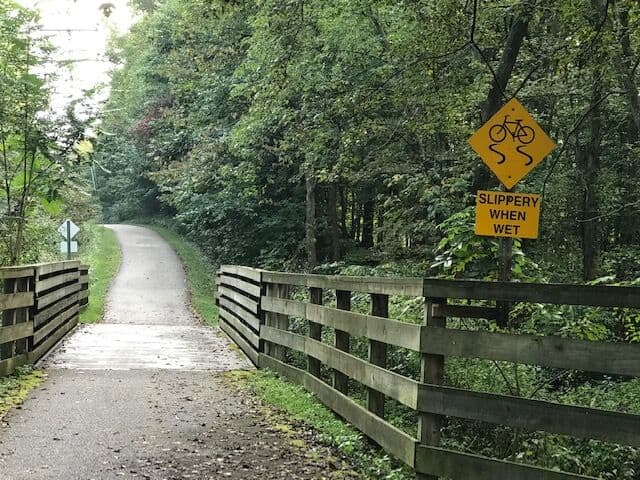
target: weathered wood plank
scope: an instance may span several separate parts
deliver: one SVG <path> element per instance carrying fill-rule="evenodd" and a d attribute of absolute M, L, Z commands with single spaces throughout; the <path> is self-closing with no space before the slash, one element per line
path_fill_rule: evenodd
<path fill-rule="evenodd" d="M 302 274 L 290 273 L 263 271 L 262 274 L 262 281 L 265 283 L 269 283 L 284 284 L 298 286 L 307 286 L 307 279 L 308 275 Z"/>
<path fill-rule="evenodd" d="M 17 368 L 28 363 L 27 353 L 24 353 L 17 356 L 6 359 L 0 361 L 0 377 L 5 376 L 12 374 L 15 370 Z"/>
<path fill-rule="evenodd" d="M 78 293 L 78 301 L 86 299 L 89 297 L 89 290 L 87 289 L 83 290 L 80 290 Z"/>
<path fill-rule="evenodd" d="M 257 315 L 259 312 L 259 304 L 252 299 L 232 290 L 221 285 L 218 288 L 220 295 L 225 297 L 230 300 L 242 306 L 250 312 Z"/>
<path fill-rule="evenodd" d="M 321 364 L 319 360 L 314 358 L 311 356 L 307 356 L 307 368 L 308 372 L 316 377 L 321 377 Z M 314 340 L 321 341 L 322 335 L 322 325 L 315 322 L 309 321 L 309 337 Z M 309 288 L 310 302 L 311 304 L 322 305 L 323 301 L 323 290 L 318 288 L 311 287 Z M 302 318 L 306 318 L 306 307 L 305 310 L 305 314 Z"/>
<path fill-rule="evenodd" d="M 79 281 L 79 271 L 75 271 L 66 273 L 50 277 L 44 280 L 37 280 L 35 286 L 35 290 L 37 294 L 44 291 L 66 283 L 74 281 L 77 282 Z"/>
<path fill-rule="evenodd" d="M 312 356 L 336 371 L 384 394 L 414 409 L 417 409 L 418 393 L 418 382 L 380 367 L 371 364 L 366 361 L 324 343 L 296 334 L 263 325 L 260 337 L 267 341 L 293 349 Z"/>
<path fill-rule="evenodd" d="M 75 305 L 68 309 L 63 312 L 52 318 L 39 329 L 34 333 L 33 338 L 34 345 L 37 346 L 48 335 L 71 318 L 77 315 L 79 311 L 79 305 Z"/>
<path fill-rule="evenodd" d="M 247 311 L 231 301 L 223 297 L 220 299 L 219 306 L 223 307 L 227 310 L 233 313 L 240 318 L 253 329 L 256 333 L 259 332 L 260 326 L 260 319 L 255 315 L 248 312 Z"/>
<path fill-rule="evenodd" d="M 35 269 L 32 267 L 17 266 L 19 267 L 4 267 L 0 268 L 0 279 L 13 279 L 35 277 Z"/>
<path fill-rule="evenodd" d="M 31 336 L 33 333 L 33 321 L 18 323 L 14 325 L 6 326 L 0 326 L 0 344 L 22 339 Z"/>
<path fill-rule="evenodd" d="M 31 307 L 34 303 L 34 292 L 20 292 L 18 293 L 12 293 L 8 294 L 0 293 L 0 311 L 4 310 L 22 308 Z"/>
<path fill-rule="evenodd" d="M 241 276 L 239 277 L 244 277 L 258 283 L 261 281 L 261 270 L 249 267 L 230 265 L 221 265 L 219 272 L 222 273 L 226 273 Z"/>
<path fill-rule="evenodd" d="M 34 265 L 38 277 L 61 271 L 75 269 L 77 269 L 81 266 L 79 261 L 72 260 L 68 261 L 57 262 L 38 264 Z"/>
<path fill-rule="evenodd" d="M 270 312 L 265 312 L 264 319 L 264 324 L 268 326 L 284 330 L 288 330 L 289 322 L 289 317 L 286 315 Z M 288 298 L 290 289 L 289 285 L 281 284 L 266 284 L 265 293 L 267 297 Z M 286 357 L 287 351 L 285 347 L 265 341 L 264 344 L 264 352 L 279 360 L 284 360 Z"/>
<path fill-rule="evenodd" d="M 465 480 L 469 479 L 478 480 L 516 480 L 598 480 L 593 477 L 584 476 L 504 461 L 492 459 L 475 455 L 457 452 L 435 447 L 420 446 L 416 447 L 415 460 L 416 470 L 421 473 L 429 474 L 439 477 L 451 478 L 455 480 Z"/>
<path fill-rule="evenodd" d="M 312 393 L 325 405 L 377 443 L 384 449 L 408 465 L 413 467 L 415 452 L 415 439 L 401 431 L 365 409 L 346 396 L 338 392 L 321 380 L 304 371 L 274 359 L 261 353 L 259 359 L 259 367 L 267 368 L 299 384 Z"/>
<path fill-rule="evenodd" d="M 67 296 L 74 294 L 80 290 L 80 285 L 76 283 L 53 291 L 43 296 L 36 299 L 36 305 L 38 310 L 41 310 Z"/>
<path fill-rule="evenodd" d="M 310 321 L 345 331 L 354 336 L 362 336 L 385 343 L 419 351 L 420 345 L 421 326 L 384 318 L 331 308 L 324 306 L 295 301 L 262 296 L 261 301 L 262 310 L 304 318 Z"/>
<path fill-rule="evenodd" d="M 378 294 L 412 296 L 421 296 L 423 290 L 422 283 L 422 279 L 418 278 L 384 277 L 360 277 L 352 276 L 308 275 L 276 272 L 265 271 L 263 274 L 263 282 L 270 283 L 277 283 L 318 288 L 360 292 Z"/>
<path fill-rule="evenodd" d="M 257 350 L 259 346 L 260 337 L 245 325 L 232 313 L 226 310 L 225 310 L 223 306 L 220 310 L 220 315 L 225 321 L 229 325 L 233 328 L 239 333 Z"/>
<path fill-rule="evenodd" d="M 63 338 L 77 325 L 78 316 L 77 315 L 68 321 L 52 335 L 37 347 L 28 353 L 28 363 L 35 363 L 40 359 Z"/>
<path fill-rule="evenodd" d="M 639 447 L 640 443 L 640 415 L 635 415 L 589 408 L 579 407 L 516 397 L 469 391 L 440 386 L 423 384 L 419 386 L 418 403 L 419 411 L 523 428 L 531 430 L 537 430 L 583 438 L 589 438 Z"/>
<path fill-rule="evenodd" d="M 34 329 L 38 329 L 42 324 L 47 322 L 51 318 L 61 311 L 78 302 L 78 299 L 76 295 L 73 295 L 69 297 L 57 302 L 43 310 L 35 314 L 34 319 Z"/>
<path fill-rule="evenodd" d="M 231 326 L 227 324 L 223 317 L 220 320 L 220 327 L 223 332 L 227 334 L 230 338 L 250 360 L 254 365 L 258 365 L 258 352 L 251 347 Z"/>
<path fill-rule="evenodd" d="M 82 285 L 87 285 L 89 282 L 89 275 L 87 274 L 81 274 L 79 277 L 79 283 Z"/>
<path fill-rule="evenodd" d="M 437 317 L 451 317 L 464 318 L 485 319 L 494 320 L 499 317 L 500 310 L 494 307 L 488 307 L 464 305 L 448 305 L 433 305 L 433 315 Z"/>
<path fill-rule="evenodd" d="M 423 327 L 423 352 L 441 355 L 499 360 L 558 368 L 563 368 L 619 375 L 640 376 L 640 344 L 594 342 L 550 336 L 518 335 L 427 327 Z"/>
<path fill-rule="evenodd" d="M 334 347 L 337 349 L 348 353 L 350 350 L 350 337 L 349 333 L 343 330 L 336 328 L 334 332 Z M 348 376 L 338 369 L 333 369 L 333 387 L 340 392 L 346 395 L 348 394 L 349 388 Z M 336 309 L 350 311 L 351 309 L 351 291 L 340 290 L 336 290 Z"/>
<path fill-rule="evenodd" d="M 247 282 L 243 280 L 225 275 L 220 277 L 220 285 L 225 286 L 230 286 L 240 290 L 244 295 L 249 296 L 256 298 L 260 298 L 261 291 L 260 286 Z"/>
<path fill-rule="evenodd" d="M 463 299 L 479 299 L 513 302 L 541 303 L 592 306 L 640 308 L 640 287 L 591 286 L 558 284 L 523 283 L 513 282 L 490 282 L 467 280 L 424 279 L 424 296 Z"/>
<path fill-rule="evenodd" d="M 368 362 L 385 369 L 387 365 L 387 344 L 376 340 L 368 339 Z M 369 411 L 384 419 L 385 405 L 385 398 L 383 393 L 373 388 L 368 388 L 367 393 L 367 407 Z M 386 318 L 388 315 L 389 295 L 371 294 L 371 315 Z"/>
<path fill-rule="evenodd" d="M 417 434 L 419 443 L 426 446 L 439 446 L 441 441 L 441 436 L 445 418 L 443 416 L 431 413 L 420 412 L 418 416 Z M 445 360 L 444 356 L 426 353 L 422 353 L 420 360 L 420 382 L 438 385 L 443 385 Z M 424 321 L 426 326 L 439 327 L 442 329 L 446 329 L 446 317 L 439 316 L 435 315 L 435 305 L 447 305 L 447 298 L 425 298 L 424 311 Z M 416 479 L 423 480 L 439 480 L 436 476 L 419 473 Z M 423 351 L 422 346 L 419 350 Z"/>

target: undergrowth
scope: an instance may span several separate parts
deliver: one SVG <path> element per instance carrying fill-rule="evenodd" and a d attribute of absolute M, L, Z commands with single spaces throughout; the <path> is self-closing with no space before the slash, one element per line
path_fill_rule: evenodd
<path fill-rule="evenodd" d="M 12 375 L 5 377 L 0 377 L 0 419 L 2 419 L 9 411 L 13 407 L 22 403 L 29 393 L 31 391 L 42 383 L 46 377 L 45 373 L 39 370 L 35 370 L 30 366 L 25 366 L 17 369 Z"/>
<path fill-rule="evenodd" d="M 240 371 L 227 373 L 226 377 L 236 385 L 254 395 L 265 404 L 282 412 L 293 421 L 302 422 L 315 430 L 320 441 L 334 448 L 342 455 L 347 457 L 361 477 L 365 479 L 405 480 L 414 479 L 415 475 L 379 448 L 370 443 L 361 433 L 341 420 L 333 413 L 319 402 L 313 395 L 302 388 L 278 377 L 269 371 L 263 370 L 250 372 Z"/>
<path fill-rule="evenodd" d="M 80 316 L 80 323 L 95 323 L 101 321 L 104 313 L 105 301 L 107 293 L 112 281 L 119 269 L 121 261 L 121 249 L 114 231 L 105 227 L 93 225 L 89 227 L 89 239 L 87 249 L 83 251 L 80 258 L 81 262 L 89 265 L 89 303 Z"/>

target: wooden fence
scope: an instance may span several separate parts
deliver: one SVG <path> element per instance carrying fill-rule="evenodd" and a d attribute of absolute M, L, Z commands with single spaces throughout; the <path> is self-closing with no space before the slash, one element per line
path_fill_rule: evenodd
<path fill-rule="evenodd" d="M 221 327 L 258 367 L 270 369 L 305 387 L 336 413 L 417 472 L 419 478 L 430 479 L 444 477 L 456 480 L 534 479 L 539 480 L 584 479 L 588 477 L 449 450 L 441 447 L 441 429 L 447 416 L 640 447 L 640 416 L 518 397 L 464 390 L 443 385 L 445 358 L 450 357 L 477 358 L 634 377 L 640 376 L 640 345 L 584 341 L 555 336 L 519 335 L 447 328 L 447 318 L 498 319 L 500 302 L 522 302 L 609 307 L 640 308 L 640 289 L 631 287 L 590 287 L 584 286 L 435 280 L 415 278 L 379 278 L 309 275 L 271 272 L 235 266 L 222 266 L 218 277 Z M 424 297 L 424 320 L 422 324 L 412 324 L 389 319 L 389 296 Z M 389 345 L 412 350 L 421 356 L 421 371 L 419 381 L 394 372 L 387 356 Z M 419 421 L 414 435 L 402 431 L 385 420 L 385 398 L 394 399 L 417 413 Z M 370 314 L 351 312 L 351 301 L 353 292 L 370 295 Z M 350 353 L 351 336 L 367 338 L 369 359 L 365 360 Z M 366 406 L 362 406 L 348 395 L 350 382 L 357 382 L 367 388 Z M 308 336 L 289 331 L 290 316 L 308 321 Z M 289 351 L 301 352 L 307 357 L 306 369 L 291 365 Z M 305 301 L 290 299 L 290 291 L 302 288 L 309 291 Z M 322 305 L 327 290 L 335 291 L 336 307 Z M 322 329 L 333 329 L 333 345 L 322 341 Z M 331 383 L 321 380 L 321 364 L 332 371 Z M 489 306 L 460 305 L 458 301 L 486 300 Z"/>
<path fill-rule="evenodd" d="M 0 295 L 0 310 L 2 314 L 2 322 L 0 326 L 0 376 L 9 375 L 19 366 L 29 363 L 34 363 L 42 357 L 77 324 L 80 310 L 88 304 L 88 266 L 81 265 L 77 260 L 15 267 L 0 268 L 0 281 L 3 285 L 3 291 Z"/>

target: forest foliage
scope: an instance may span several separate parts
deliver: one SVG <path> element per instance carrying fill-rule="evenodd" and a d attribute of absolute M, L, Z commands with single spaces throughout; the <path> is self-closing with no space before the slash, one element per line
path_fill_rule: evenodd
<path fill-rule="evenodd" d="M 105 110 L 96 159 L 103 167 L 97 185 L 109 221 L 159 214 L 172 217 L 186 234 L 219 261 L 297 269 L 335 262 L 370 264 L 408 262 L 419 273 L 481 278 L 495 277 L 494 240 L 474 238 L 472 206 L 477 189 L 497 187 L 497 181 L 466 144 L 468 137 L 511 96 L 517 96 L 559 147 L 517 187 L 521 191 L 545 194 L 540 240 L 527 242 L 515 250 L 516 259 L 523 255 L 537 268 L 515 273 L 517 277 L 567 281 L 588 280 L 612 274 L 619 280 L 640 277 L 640 189 L 637 182 L 640 121 L 637 82 L 639 35 L 636 1 L 403 1 L 361 0 L 301 1 L 168 1 L 142 3 L 148 14 L 127 37 L 115 40 L 111 55 L 122 67 L 113 73 L 113 89 Z"/>
<path fill-rule="evenodd" d="M 56 229 L 65 215 L 72 216 L 78 222 L 96 218 L 98 205 L 89 187 L 86 165 L 88 155 L 94 148 L 85 138 L 86 122 L 79 119 L 76 110 L 81 101 L 70 103 L 65 112 L 53 112 L 50 108 L 51 85 L 52 57 L 53 47 L 41 30 L 37 13 L 22 7 L 12 0 L 0 0 L 0 266 L 33 262 L 56 258 L 57 236 Z"/>

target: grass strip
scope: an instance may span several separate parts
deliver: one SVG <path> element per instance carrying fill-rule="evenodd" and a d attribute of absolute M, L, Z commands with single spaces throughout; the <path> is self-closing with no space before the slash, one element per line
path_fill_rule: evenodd
<path fill-rule="evenodd" d="M 379 448 L 373 445 L 356 429 L 341 420 L 330 410 L 323 405 L 310 393 L 299 386 L 280 378 L 265 369 L 257 371 L 238 371 L 225 373 L 225 377 L 234 385 L 254 395 L 264 404 L 282 412 L 293 422 L 302 422 L 316 431 L 321 442 L 333 447 L 342 455 L 348 458 L 361 477 L 367 479 L 406 480 L 415 479 L 415 474 L 395 460 Z"/>
<path fill-rule="evenodd" d="M 9 411 L 13 407 L 22 403 L 29 393 L 31 391 L 42 383 L 46 377 L 45 373 L 39 370 L 35 370 L 30 366 L 25 366 L 19 368 L 10 376 L 0 378 L 0 419 L 2 419 Z"/>
<path fill-rule="evenodd" d="M 80 323 L 95 323 L 101 321 L 104 313 L 106 295 L 112 281 L 119 269 L 121 261 L 121 249 L 114 231 L 105 227 L 94 225 L 89 227 L 91 231 L 91 238 L 89 242 L 89 246 L 80 257 L 81 262 L 89 265 L 89 288 L 90 294 L 88 306 L 81 312 Z"/>
<path fill-rule="evenodd" d="M 170 229 L 156 224 L 149 224 L 145 226 L 154 230 L 172 247 L 182 262 L 185 270 L 192 307 L 206 325 L 218 325 L 218 309 L 215 303 L 215 268 L 198 247 Z"/>

